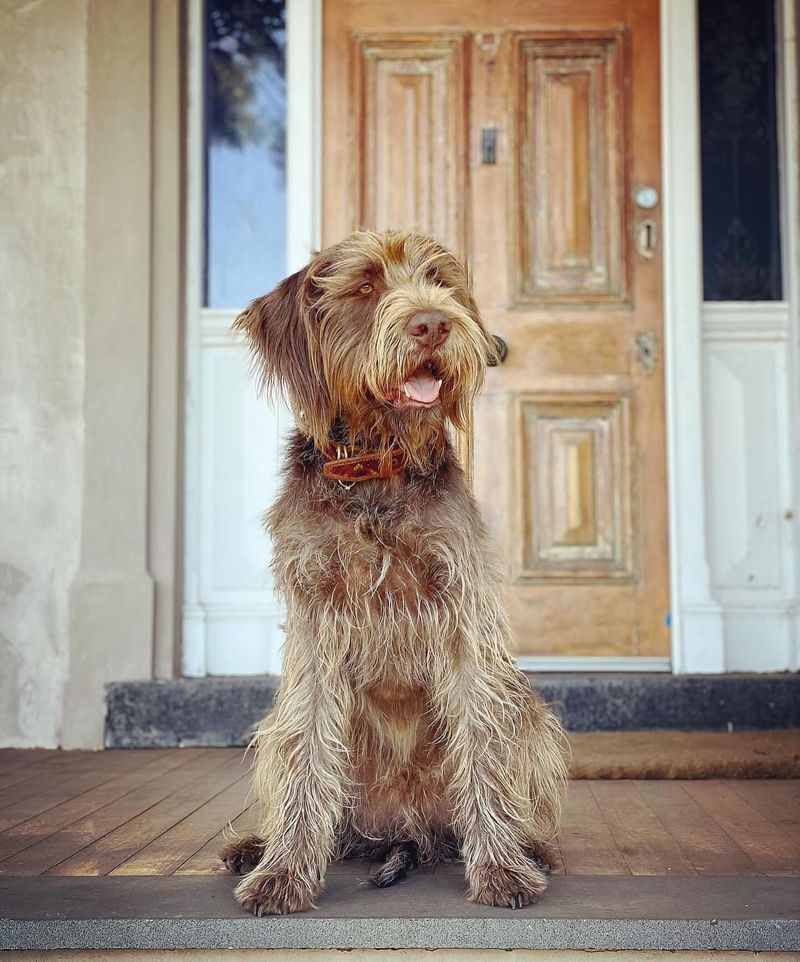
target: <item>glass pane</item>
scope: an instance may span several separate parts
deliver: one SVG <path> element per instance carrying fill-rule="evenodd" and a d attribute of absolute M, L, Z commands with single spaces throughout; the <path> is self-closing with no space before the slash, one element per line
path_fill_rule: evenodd
<path fill-rule="evenodd" d="M 699 14 L 704 292 L 707 301 L 781 300 L 781 275 L 777 133 L 775 12 L 772 0 L 699 0 Z"/>
<path fill-rule="evenodd" d="M 205 167 L 206 177 L 204 305 L 217 308 L 240 308 L 253 298 L 271 289 L 285 275 L 285 140 L 286 118 L 285 62 L 285 3 L 281 0 L 205 0 Z"/>

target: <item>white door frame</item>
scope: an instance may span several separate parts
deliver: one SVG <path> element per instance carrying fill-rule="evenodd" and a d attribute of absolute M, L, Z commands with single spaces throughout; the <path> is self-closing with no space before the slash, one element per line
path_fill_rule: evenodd
<path fill-rule="evenodd" d="M 677 673 L 725 671 L 725 645 L 722 609 L 712 593 L 708 555 L 703 430 L 702 319 L 703 288 L 701 246 L 700 165 L 696 0 L 661 0 L 662 169 L 664 286 L 664 355 L 665 359 L 672 649 L 672 659 L 631 658 L 609 659 L 536 659 L 537 670 L 672 670 Z M 322 84 L 322 0 L 287 0 L 287 258 L 290 271 L 301 267 L 321 238 Z M 187 365 L 186 542 L 186 566 L 183 632 L 183 672 L 192 675 L 206 674 L 204 619 L 197 592 L 198 530 L 191 522 L 198 519 L 197 493 L 191 480 L 198 467 L 201 428 L 198 406 L 192 404 L 191 386 L 199 363 L 199 338 L 192 334 L 200 306 L 190 281 L 199 279 L 200 230 L 199 209 L 200 108 L 196 86 L 189 93 L 189 273 Z M 199 0 L 191 0 L 190 75 L 200 77 Z"/>
<path fill-rule="evenodd" d="M 661 0 L 661 95 L 663 251 L 664 275 L 664 354 L 665 358 L 672 651 L 672 668 L 675 673 L 725 671 L 724 629 L 721 608 L 712 593 L 708 555 L 703 431 L 702 352 L 702 308 L 703 296 L 701 211 L 699 95 L 696 0 Z"/>
<path fill-rule="evenodd" d="M 286 60 L 287 88 L 287 263 L 289 273 L 299 269 L 308 262 L 310 253 L 321 246 L 322 192 L 321 168 L 322 164 L 322 0 L 287 0 L 287 37 Z"/>

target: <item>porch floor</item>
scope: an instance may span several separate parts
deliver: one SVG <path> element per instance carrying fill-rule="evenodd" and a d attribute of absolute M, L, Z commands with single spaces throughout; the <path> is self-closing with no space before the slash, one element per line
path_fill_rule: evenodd
<path fill-rule="evenodd" d="M 799 950 L 800 942 L 800 780 L 648 780 L 572 781 L 551 885 L 538 904 L 516 912 L 472 905 L 464 899 L 463 868 L 453 864 L 421 869 L 393 889 L 378 890 L 364 884 L 371 865 L 360 862 L 333 865 L 317 911 L 298 916 L 259 920 L 241 913 L 231 897 L 235 880 L 224 871 L 215 854 L 232 829 L 244 833 L 254 825 L 254 810 L 249 804 L 249 765 L 240 749 L 196 749 L 86 751 L 0 751 L 0 945 L 5 948 L 344 947 L 647 949 Z"/>

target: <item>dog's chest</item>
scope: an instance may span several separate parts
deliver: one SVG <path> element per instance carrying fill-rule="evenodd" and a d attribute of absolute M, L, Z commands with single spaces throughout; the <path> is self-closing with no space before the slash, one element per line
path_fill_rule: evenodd
<path fill-rule="evenodd" d="M 451 560 L 429 531 L 411 524 L 385 525 L 379 516 L 364 514 L 343 521 L 317 518 L 314 524 L 307 518 L 291 529 L 282 529 L 278 554 L 281 564 L 276 569 L 290 602 L 305 607 L 324 632 L 330 632 L 345 654 L 355 687 L 392 681 L 419 689 L 429 682 L 427 667 L 434 652 L 454 634 L 457 617 Z"/>
<path fill-rule="evenodd" d="M 352 631 L 363 625 L 374 629 L 381 621 L 384 633 L 407 632 L 409 623 L 418 622 L 423 612 L 448 606 L 451 596 L 459 592 L 460 567 L 452 541 L 443 530 L 412 517 L 399 522 L 396 517 L 366 511 L 316 523 L 300 521 L 281 541 L 280 567 L 285 589 L 296 590 L 312 604 L 319 605 L 349 622 Z"/>
<path fill-rule="evenodd" d="M 415 613 L 423 602 L 440 601 L 451 586 L 452 561 L 446 547 L 432 535 L 429 529 L 409 523 L 399 526 L 385 523 L 381 518 L 362 516 L 351 526 L 343 526 L 336 534 L 336 556 L 342 560 L 337 572 L 346 595 L 361 609 L 365 606 L 395 616 L 398 608 Z"/>

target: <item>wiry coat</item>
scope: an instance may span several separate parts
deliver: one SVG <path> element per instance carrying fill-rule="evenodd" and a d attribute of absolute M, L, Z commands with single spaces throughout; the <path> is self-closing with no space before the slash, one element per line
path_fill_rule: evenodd
<path fill-rule="evenodd" d="M 255 736 L 255 787 L 264 810 L 260 835 L 234 842 L 222 854 L 231 869 L 246 874 L 236 891 L 241 904 L 258 914 L 299 911 L 314 905 L 330 858 L 382 854 L 387 861 L 372 881 L 389 885 L 418 862 L 463 857 L 472 900 L 518 908 L 535 898 L 547 882 L 535 856 L 555 831 L 566 773 L 559 724 L 530 688 L 508 653 L 509 634 L 486 532 L 446 433 L 445 421 L 461 422 L 492 348 L 469 292 L 466 277 L 454 258 L 427 238 L 393 232 L 354 235 L 250 308 L 238 322 L 250 338 L 266 381 L 284 383 L 301 425 L 288 444 L 281 494 L 267 516 L 274 547 L 273 575 L 288 609 L 284 674 L 275 705 Z M 322 475 L 329 446 L 337 441 L 363 451 L 401 444 L 409 460 L 402 473 L 346 487 Z M 386 400 L 422 362 L 441 375 L 441 403 L 423 411 Z M 452 327 L 443 346 L 422 350 L 403 335 L 410 316 L 436 308 Z M 356 282 L 364 277 L 361 300 L 348 300 Z"/>

